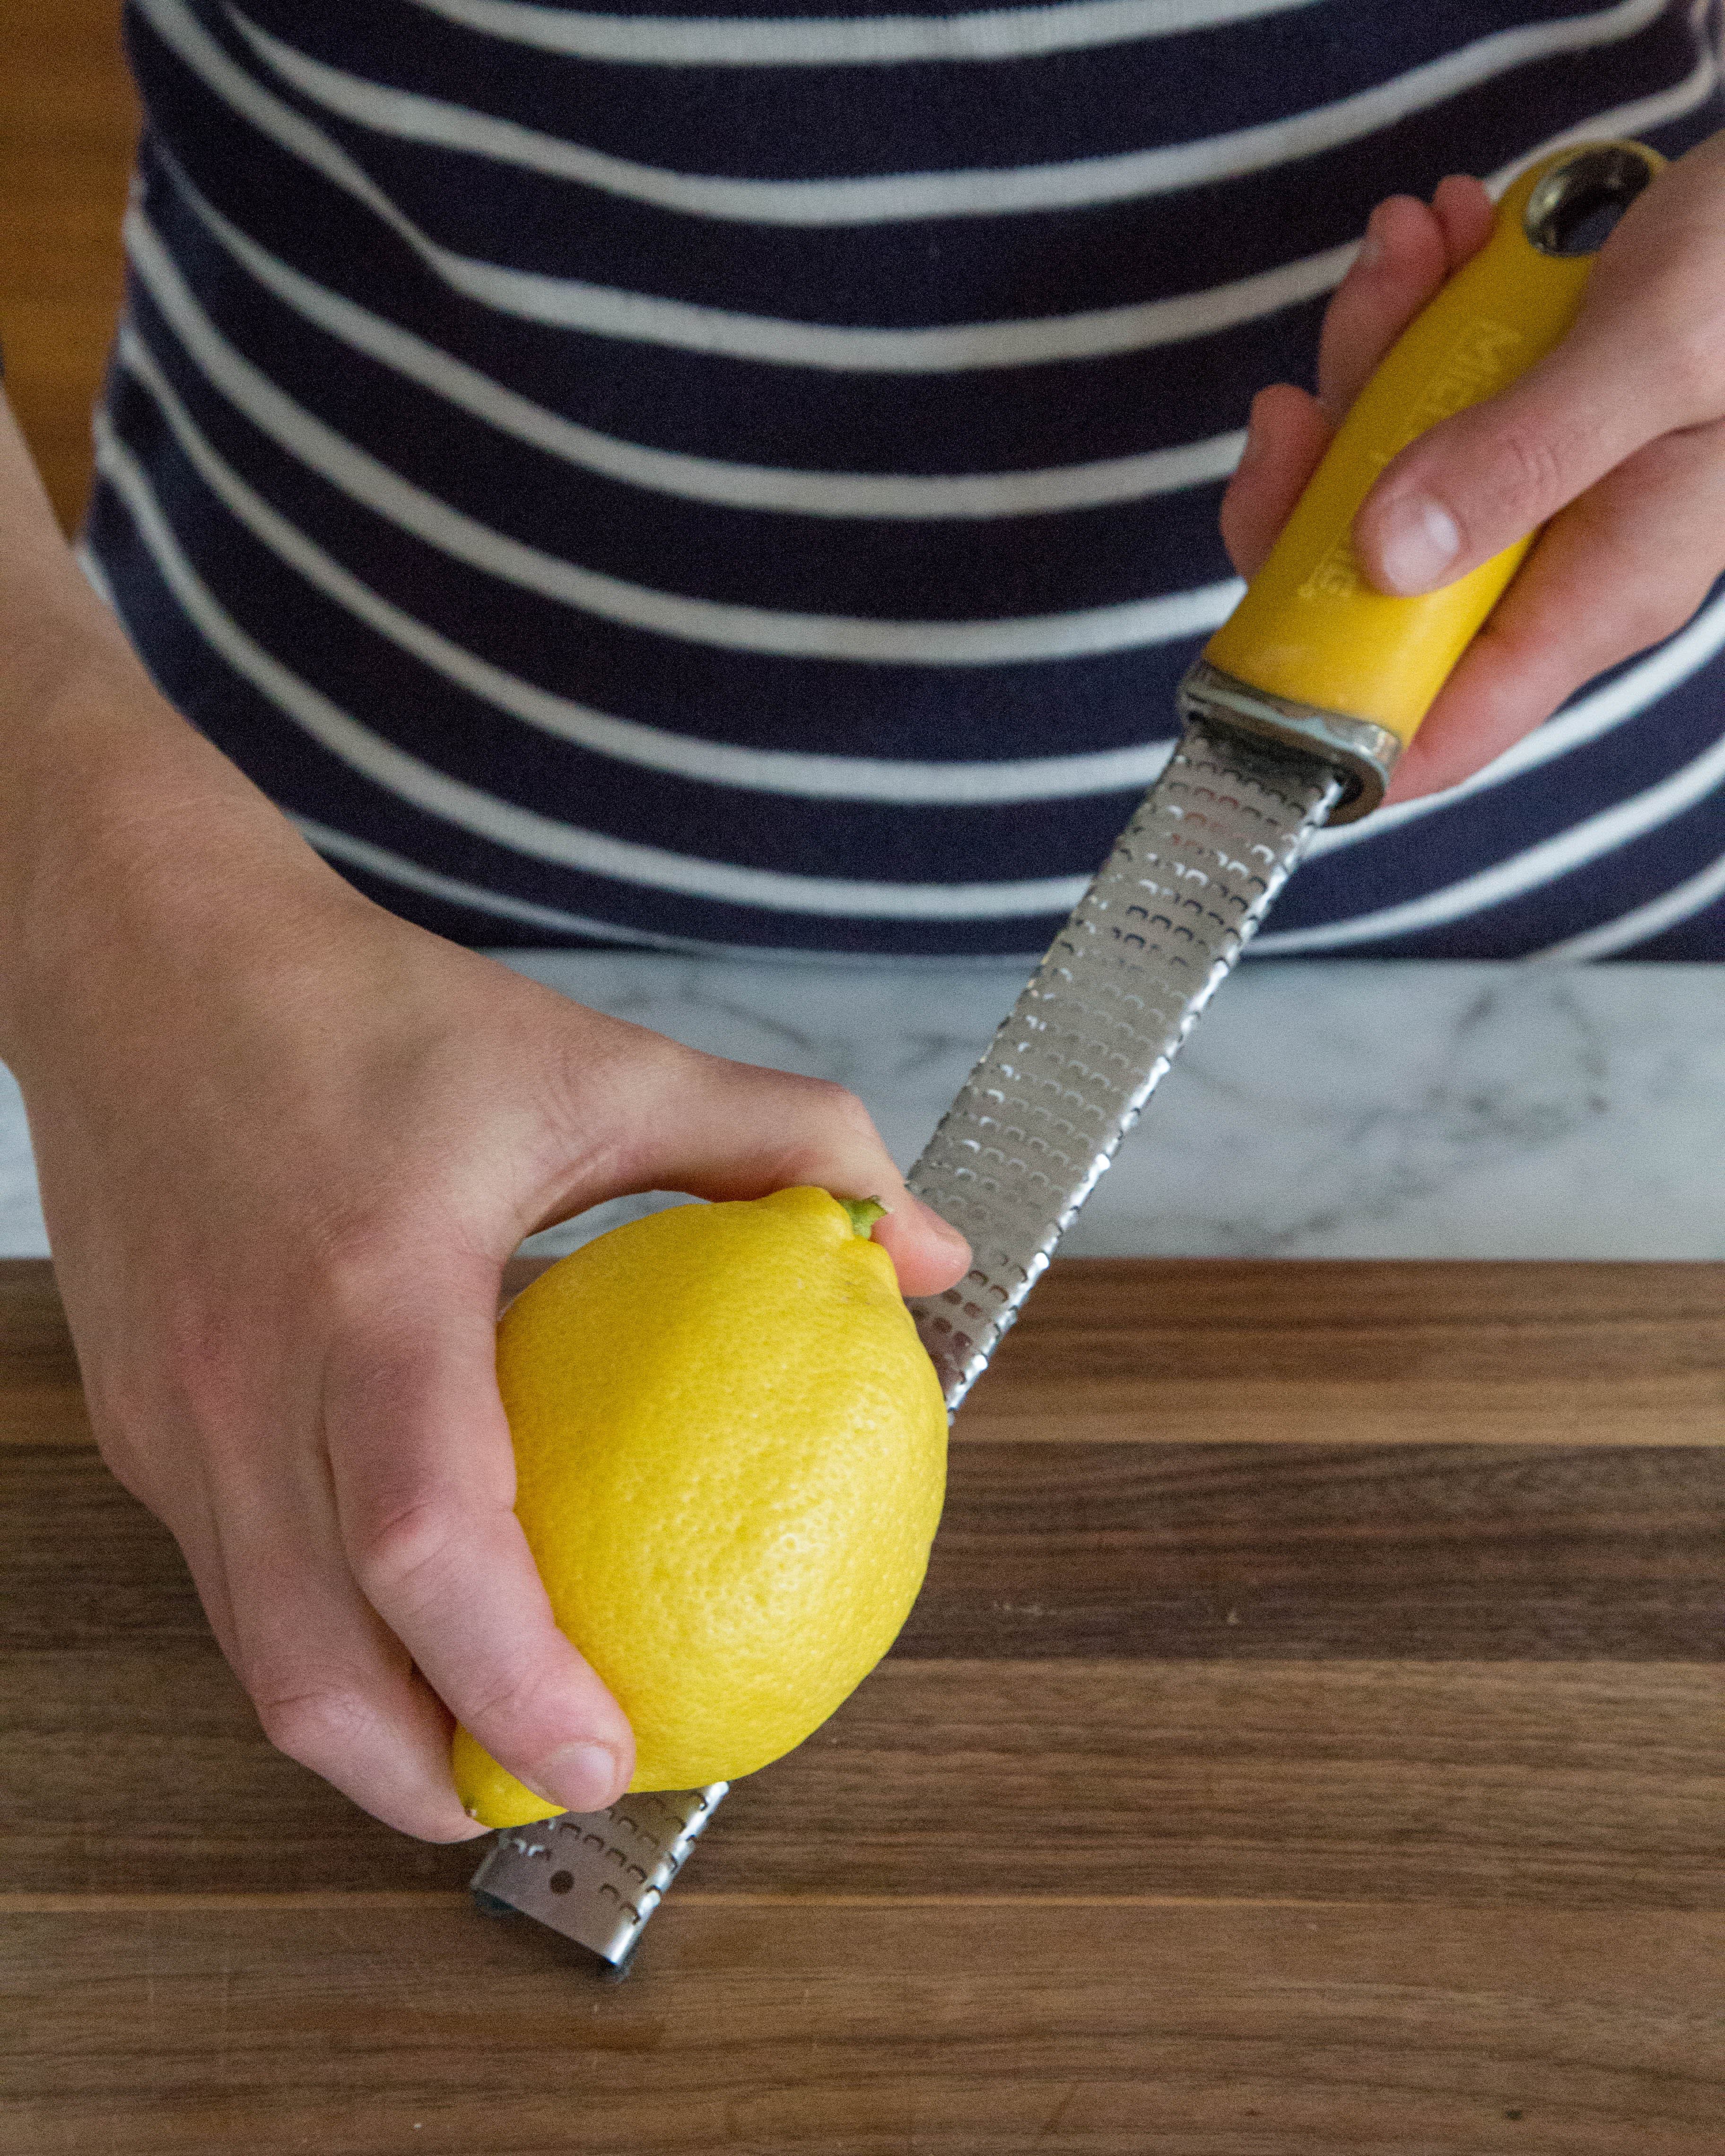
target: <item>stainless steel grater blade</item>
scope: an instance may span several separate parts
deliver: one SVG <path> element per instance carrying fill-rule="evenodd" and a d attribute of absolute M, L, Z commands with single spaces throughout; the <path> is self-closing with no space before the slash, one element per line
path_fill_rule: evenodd
<path fill-rule="evenodd" d="M 626 1796 L 605 1811 L 592 1815 L 565 1814 L 528 1826 L 501 1831 L 470 1883 L 477 1902 L 486 1914 L 526 1913 L 593 1953 L 614 1976 L 624 1975 L 643 1928 L 675 1876 L 729 1786 L 722 1781 L 694 1791 Z"/>
<path fill-rule="evenodd" d="M 1152 1092 L 1348 784 L 1340 770 L 1311 756 L 1244 737 L 1192 718 L 1169 762 L 906 1178 L 911 1188 L 970 1240 L 974 1265 L 960 1286 L 908 1304 L 940 1376 L 949 1409 L 955 1409 L 983 1370 Z"/>
<path fill-rule="evenodd" d="M 909 1304 L 940 1377 L 949 1411 L 955 1410 L 988 1362 L 1158 1082 L 1349 782 L 1334 765 L 1191 718 L 1171 759 L 907 1176 L 908 1185 L 971 1241 L 974 1265 L 960 1286 Z M 605 1813 L 565 1815 L 501 1835 L 471 1881 L 482 1908 L 527 1913 L 593 1952 L 614 1974 L 623 1974 L 643 1928 L 727 1788 L 721 1783 L 703 1790 L 622 1799 Z"/>

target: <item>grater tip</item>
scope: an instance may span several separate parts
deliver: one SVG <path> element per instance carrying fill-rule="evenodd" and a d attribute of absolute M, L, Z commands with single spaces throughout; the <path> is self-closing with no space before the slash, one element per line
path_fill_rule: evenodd
<path fill-rule="evenodd" d="M 470 1882 L 476 1909 L 490 1917 L 526 1914 L 596 1958 L 602 1981 L 619 1982 L 628 1971 L 641 1933 L 729 1787 L 721 1781 L 698 1790 L 627 1795 L 604 1811 L 588 1815 L 566 1814 L 531 1825 L 501 1830 Z"/>

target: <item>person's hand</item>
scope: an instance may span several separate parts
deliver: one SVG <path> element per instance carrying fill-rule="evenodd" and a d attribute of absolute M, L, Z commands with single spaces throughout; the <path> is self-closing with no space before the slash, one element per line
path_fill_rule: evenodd
<path fill-rule="evenodd" d="M 384 1821 L 434 1841 L 480 1833 L 456 1799 L 447 1758 L 453 1714 L 507 1768 L 557 1804 L 585 1811 L 613 1801 L 629 1779 L 633 1742 L 622 1712 L 554 1623 L 512 1507 L 514 1462 L 495 1379 L 494 1328 L 502 1265 L 523 1235 L 613 1194 L 661 1188 L 726 1199 L 808 1183 L 890 1205 L 877 1230 L 908 1293 L 947 1286 L 968 1262 L 962 1240 L 908 1194 L 860 1105 L 835 1086 L 713 1059 L 599 1014 L 394 918 L 342 885 L 219 758 L 191 738 L 139 749 L 140 768 L 90 786 L 107 804 L 39 876 L 3 1042 L 25 1090 L 57 1265 L 102 1453 L 116 1475 L 177 1536 L 218 1639 L 274 1742 Z"/>
<path fill-rule="evenodd" d="M 1440 588 L 1543 523 L 1537 547 L 1446 684 L 1394 776 L 1390 798 L 1408 798 L 1458 783 L 1532 730 L 1588 679 L 1681 628 L 1725 567 L 1725 133 L 1676 161 L 1646 187 L 1601 249 L 1578 322 L 1560 346 L 1505 393 L 1436 425 L 1389 464 L 1355 520 L 1355 551 L 1372 582 L 1387 594 L 1409 595 Z M 1266 389 L 1254 403 L 1246 454 L 1223 505 L 1223 536 L 1242 575 L 1256 571 L 1352 399 L 1402 328 L 1488 236 L 1492 207 L 1478 181 L 1447 178 L 1428 207 L 1409 197 L 1391 198 L 1373 212 L 1360 255 L 1332 300 L 1323 326 L 1317 398 L 1285 383 Z"/>

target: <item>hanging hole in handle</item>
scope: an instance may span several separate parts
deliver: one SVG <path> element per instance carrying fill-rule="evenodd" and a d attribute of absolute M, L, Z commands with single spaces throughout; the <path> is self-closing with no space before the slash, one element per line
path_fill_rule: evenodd
<path fill-rule="evenodd" d="M 1584 151 L 1548 172 L 1533 189 L 1524 212 L 1523 228 L 1532 244 L 1546 254 L 1573 258 L 1596 253 L 1632 200 L 1653 177 L 1653 167 L 1631 147 L 1614 145 Z"/>

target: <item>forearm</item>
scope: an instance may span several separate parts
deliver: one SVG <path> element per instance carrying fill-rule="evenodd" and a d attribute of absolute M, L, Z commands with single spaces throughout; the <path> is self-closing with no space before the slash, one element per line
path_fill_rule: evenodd
<path fill-rule="evenodd" d="M 18 1064 L 74 975 L 123 963 L 126 917 L 141 910 L 195 908 L 220 891 L 238 908 L 246 889 L 306 888 L 329 896 L 342 888 L 267 800 L 162 698 L 110 612 L 90 588 L 59 530 L 17 426 L 0 397 L 0 1057 Z"/>

